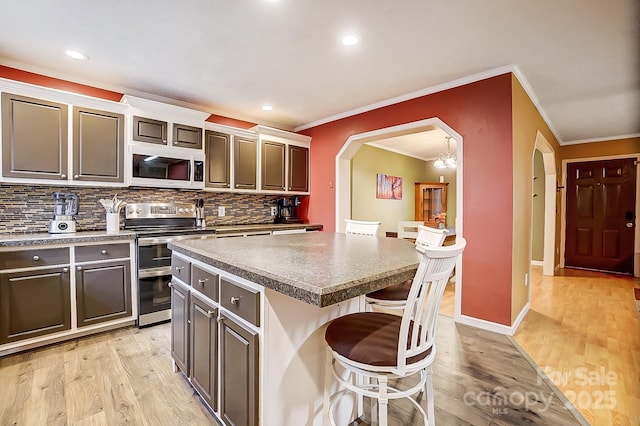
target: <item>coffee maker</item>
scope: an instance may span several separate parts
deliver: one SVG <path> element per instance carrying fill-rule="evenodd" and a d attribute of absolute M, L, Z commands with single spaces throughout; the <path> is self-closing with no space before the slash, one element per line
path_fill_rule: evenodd
<path fill-rule="evenodd" d="M 78 212 L 79 204 L 78 197 L 75 193 L 53 192 L 54 206 L 54 213 L 53 218 L 50 222 L 49 227 L 49 233 L 72 233 L 76 231 L 76 222 L 74 217 Z"/>
<path fill-rule="evenodd" d="M 277 200 L 277 213 L 273 223 L 303 223 L 303 219 L 299 218 L 296 211 L 298 206 L 300 205 L 300 201 L 298 197 L 292 197 L 288 198 L 281 198 Z"/>

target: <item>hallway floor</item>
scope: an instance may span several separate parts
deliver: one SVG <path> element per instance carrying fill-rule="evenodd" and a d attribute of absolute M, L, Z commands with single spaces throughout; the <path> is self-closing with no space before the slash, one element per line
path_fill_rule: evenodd
<path fill-rule="evenodd" d="M 592 425 L 640 425 L 640 316 L 634 297 L 634 288 L 640 287 L 640 279 L 624 276 L 568 269 L 560 270 L 559 275 L 551 277 L 543 276 L 541 267 L 534 267 L 532 271 L 531 292 L 531 308 L 514 336 L 515 340 Z"/>

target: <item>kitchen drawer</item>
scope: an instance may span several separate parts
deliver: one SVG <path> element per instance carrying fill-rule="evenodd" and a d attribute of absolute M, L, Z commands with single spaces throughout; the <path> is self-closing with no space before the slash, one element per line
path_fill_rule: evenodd
<path fill-rule="evenodd" d="M 46 248 L 32 247 L 26 250 L 5 252 L 0 252 L 0 269 L 11 269 L 37 267 L 55 265 L 68 264 L 70 261 L 69 248 Z"/>
<path fill-rule="evenodd" d="M 109 244 L 101 245 L 77 246 L 74 248 L 75 252 L 75 258 L 76 262 L 83 262 L 105 260 L 109 260 L 121 258 L 130 258 L 130 252 L 129 243 L 123 244 Z"/>
<path fill-rule="evenodd" d="M 224 277 L 220 277 L 220 302 L 223 307 L 256 326 L 260 326 L 259 320 L 260 308 L 260 295 L 259 291 L 241 285 L 232 281 Z"/>
<path fill-rule="evenodd" d="M 172 275 L 181 280 L 185 283 L 189 284 L 191 275 L 191 263 L 184 259 L 173 255 L 171 261 L 171 267 Z"/>
<path fill-rule="evenodd" d="M 193 288 L 208 297 L 214 301 L 218 302 L 218 292 L 219 286 L 218 281 L 219 275 L 205 270 L 193 264 L 192 268 L 191 283 Z"/>

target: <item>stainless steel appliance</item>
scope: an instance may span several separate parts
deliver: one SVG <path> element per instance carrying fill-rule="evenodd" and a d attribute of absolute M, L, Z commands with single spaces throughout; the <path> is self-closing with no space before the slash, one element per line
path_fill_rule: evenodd
<path fill-rule="evenodd" d="M 277 212 L 273 223 L 303 223 L 303 219 L 299 218 L 297 215 L 297 207 L 300 205 L 300 201 L 298 197 L 290 197 L 288 198 L 281 198 L 277 200 Z"/>
<path fill-rule="evenodd" d="M 49 224 L 49 233 L 71 233 L 76 232 L 76 225 L 75 216 L 79 210 L 79 200 L 77 195 L 73 193 L 53 192 L 54 210 L 53 218 Z"/>
<path fill-rule="evenodd" d="M 171 320 L 171 305 L 169 284 L 171 280 L 171 250 L 166 246 L 170 241 L 182 238 L 192 237 L 195 233 L 204 235 L 214 233 L 196 227 L 196 205 L 189 203 L 137 203 L 126 205 L 124 228 L 136 232 L 137 238 L 137 259 L 138 269 L 137 273 L 138 291 L 138 327 Z"/>
<path fill-rule="evenodd" d="M 132 145 L 132 152 L 131 177 L 130 181 L 132 185 L 143 186 L 200 189 L 204 188 L 204 152 L 186 148 L 146 146 Z"/>

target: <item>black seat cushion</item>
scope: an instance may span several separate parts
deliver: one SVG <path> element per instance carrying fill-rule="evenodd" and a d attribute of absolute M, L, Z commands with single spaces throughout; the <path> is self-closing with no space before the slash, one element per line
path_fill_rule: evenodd
<path fill-rule="evenodd" d="M 325 340 L 332 350 L 340 355 L 353 361 L 374 366 L 387 366 L 391 367 L 397 365 L 398 347 L 398 339 L 402 317 L 386 313 L 372 312 L 361 312 L 343 316 L 332 321 L 325 333 Z M 412 364 L 428 356 L 431 351 L 431 347 L 429 350 L 408 359 L 406 364 Z"/>
<path fill-rule="evenodd" d="M 368 297 L 379 300 L 398 301 L 406 301 L 408 297 L 412 284 L 412 280 L 406 280 L 408 281 L 401 282 L 373 292 L 367 294 L 367 298 Z"/>

